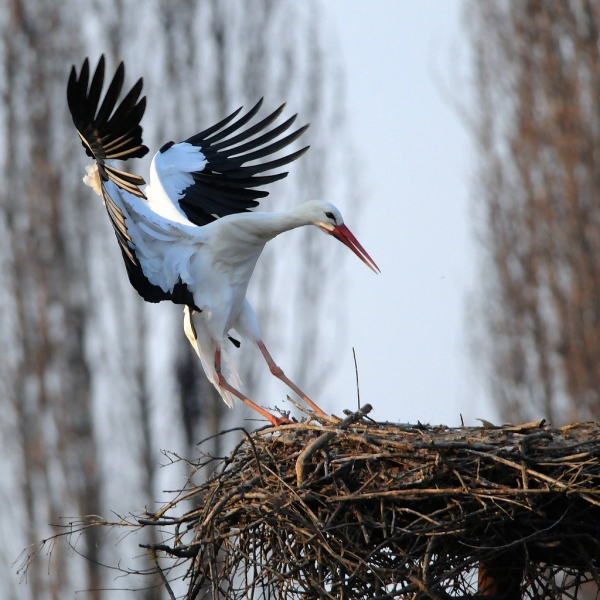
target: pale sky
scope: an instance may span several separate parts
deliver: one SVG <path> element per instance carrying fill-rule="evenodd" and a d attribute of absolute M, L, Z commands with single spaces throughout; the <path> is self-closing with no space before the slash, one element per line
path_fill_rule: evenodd
<path fill-rule="evenodd" d="M 344 350 L 342 368 L 326 407 L 339 412 L 357 397 L 351 346 L 355 346 L 359 367 L 361 400 L 375 405 L 377 420 L 460 424 L 460 412 L 468 425 L 476 425 L 475 417 L 497 419 L 485 388 L 469 354 L 468 324 L 474 317 L 467 314 L 468 299 L 476 285 L 478 250 L 474 238 L 471 211 L 470 182 L 474 173 L 474 157 L 470 136 L 447 95 L 470 102 L 468 86 L 469 50 L 459 0 L 373 0 L 367 3 L 356 0 L 323 0 L 323 9 L 333 33 L 331 43 L 339 49 L 345 70 L 349 126 L 363 173 L 362 185 L 369 198 L 360 221 L 351 228 L 382 270 L 377 277 L 357 260 L 348 260 L 350 305 L 348 345 Z"/>

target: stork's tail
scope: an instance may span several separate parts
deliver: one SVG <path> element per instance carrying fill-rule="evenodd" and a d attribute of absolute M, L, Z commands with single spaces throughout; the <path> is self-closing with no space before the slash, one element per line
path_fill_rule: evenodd
<path fill-rule="evenodd" d="M 96 162 L 91 165 L 86 165 L 86 176 L 83 177 L 83 182 L 88 186 L 92 188 L 96 194 L 100 196 L 102 195 L 101 186 L 101 181 L 100 176 L 98 170 L 98 166 Z"/>
<path fill-rule="evenodd" d="M 221 387 L 218 381 L 218 375 L 215 369 L 214 362 L 215 354 L 217 347 L 216 343 L 201 331 L 197 330 L 192 320 L 192 312 L 187 305 L 184 308 L 184 330 L 189 341 L 199 357 L 202 365 L 207 377 L 217 390 L 226 404 L 231 408 L 233 407 L 233 397 L 231 393 Z M 221 366 L 222 374 L 228 383 L 238 390 L 241 385 L 239 375 L 232 361 L 224 349 L 221 349 Z"/>

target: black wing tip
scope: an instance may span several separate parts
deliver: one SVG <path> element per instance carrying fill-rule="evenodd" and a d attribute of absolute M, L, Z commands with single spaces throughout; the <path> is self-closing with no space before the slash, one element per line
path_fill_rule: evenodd
<path fill-rule="evenodd" d="M 235 170 L 228 172 L 226 176 L 236 179 L 246 177 L 251 177 L 259 173 L 264 173 L 291 163 L 295 161 L 305 154 L 309 150 L 310 146 L 307 146 L 278 159 L 258 164 L 257 165 L 243 166 Z"/>
<path fill-rule="evenodd" d="M 292 135 L 294 135 L 296 136 L 295 140 L 296 139 L 305 133 L 308 128 L 310 127 L 310 123 L 307 123 L 295 131 Z M 309 147 L 311 146 L 307 146 L 307 148 Z"/>
<path fill-rule="evenodd" d="M 233 120 L 243 109 L 243 105 L 230 114 L 210 127 L 184 140 L 185 143 L 189 143 L 193 145 L 201 145 L 210 135 L 216 134 Z"/>
<path fill-rule="evenodd" d="M 90 59 L 86 56 L 83 61 L 81 65 L 81 69 L 79 72 L 78 80 L 81 81 L 82 75 L 87 74 L 89 78 L 90 64 Z M 100 68 L 104 68 L 105 64 L 105 55 L 101 54 L 99 58 L 96 70 L 100 67 Z M 75 75 L 77 78 L 77 65 L 72 63 L 71 71 L 71 75 Z"/>
<path fill-rule="evenodd" d="M 310 148 L 310 145 L 307 145 L 299 150 L 285 158 L 291 157 L 289 162 L 293 162 L 297 160 L 307 153 Z"/>
<path fill-rule="evenodd" d="M 143 87 L 143 77 L 137 81 L 117 106 L 117 102 L 121 92 L 125 69 L 124 62 L 120 62 L 100 104 L 104 85 L 105 55 L 101 54 L 90 83 L 89 56 L 84 59 L 78 77 L 76 64 L 72 66 L 67 86 L 67 102 L 75 126 L 90 148 L 100 148 L 117 138 L 121 137 L 128 142 L 119 146 L 118 156 L 114 156 L 107 150 L 106 155 L 94 156 L 97 160 L 116 158 L 123 160 L 130 158 L 140 158 L 149 152 L 148 148 L 141 143 L 142 129 L 140 123 L 145 111 L 146 96 L 139 98 Z"/>

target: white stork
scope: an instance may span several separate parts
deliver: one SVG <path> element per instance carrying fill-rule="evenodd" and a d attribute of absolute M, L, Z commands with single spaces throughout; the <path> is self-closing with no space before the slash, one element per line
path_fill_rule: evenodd
<path fill-rule="evenodd" d="M 303 134 L 307 125 L 284 137 L 278 137 L 292 126 L 296 114 L 276 127 L 268 128 L 282 114 L 285 104 L 262 120 L 244 129 L 260 108 L 262 100 L 243 116 L 234 121 L 241 108 L 213 126 L 179 143 L 169 142 L 162 146 L 151 161 L 149 184 L 141 191 L 145 181 L 116 167 L 114 161 L 143 157 L 149 150 L 142 142 L 141 120 L 145 109 L 145 97 L 140 98 L 143 82 L 141 78 L 117 106 L 124 79 L 124 64 L 120 64 L 100 104 L 106 64 L 102 55 L 90 83 L 89 61 L 86 57 L 78 77 L 73 65 L 67 88 L 68 106 L 85 150 L 96 162 L 88 167 L 84 182 L 102 197 L 119 244 L 131 284 L 146 301 L 155 303 L 165 300 L 184 305 L 184 330 L 201 361 L 206 374 L 228 406 L 232 407 L 232 395 L 246 403 L 275 425 L 290 422 L 264 410 L 240 392 L 237 374 L 222 345 L 232 329 L 244 338 L 258 345 L 272 373 L 292 389 L 318 414 L 325 413 L 288 378 L 273 360 L 262 340 L 254 312 L 245 296 L 256 263 L 266 243 L 281 233 L 305 225 L 314 225 L 343 242 L 376 273 L 380 270 L 345 225 L 341 213 L 330 203 L 314 200 L 287 211 L 270 213 L 250 212 L 268 192 L 254 189 L 286 177 L 286 172 L 267 175 L 257 175 L 290 163 L 305 153 L 308 147 L 262 164 L 245 165 L 283 149 Z"/>

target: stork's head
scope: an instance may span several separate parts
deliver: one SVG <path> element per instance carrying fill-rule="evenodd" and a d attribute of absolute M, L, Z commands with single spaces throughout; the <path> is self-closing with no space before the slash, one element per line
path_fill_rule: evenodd
<path fill-rule="evenodd" d="M 312 223 L 323 231 L 339 240 L 349 248 L 371 269 L 376 273 L 380 273 L 380 269 L 344 223 L 343 217 L 338 209 L 331 203 L 319 200 L 314 200 L 305 204 L 307 212 Z"/>

